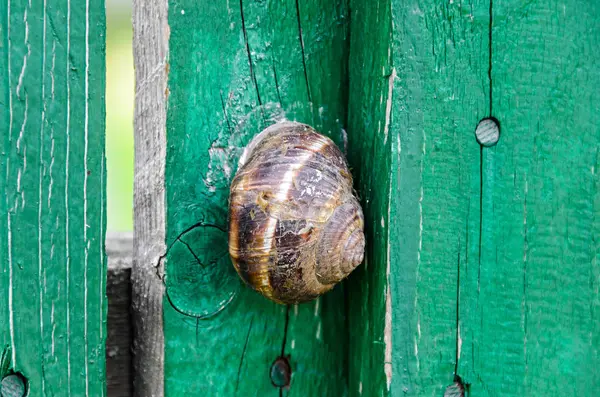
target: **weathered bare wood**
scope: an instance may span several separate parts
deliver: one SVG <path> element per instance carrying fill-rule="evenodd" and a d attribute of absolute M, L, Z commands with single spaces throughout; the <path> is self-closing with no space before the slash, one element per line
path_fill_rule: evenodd
<path fill-rule="evenodd" d="M 132 312 L 134 324 L 134 395 L 146 397 L 163 396 L 164 372 L 164 343 L 162 321 L 163 284 L 157 274 L 156 266 L 165 250 L 164 174 L 166 113 L 166 97 L 168 37 L 167 0 L 133 0 L 134 54 L 136 85 L 136 97 L 134 126 L 135 136 L 134 221 L 134 250 L 132 274 Z"/>
<path fill-rule="evenodd" d="M 107 324 L 106 359 L 106 371 L 107 393 L 108 397 L 130 397 L 132 393 L 132 357 L 131 346 L 132 342 L 131 303 L 131 273 L 133 242 L 133 233 L 114 233 L 106 236 L 106 251 L 108 258 L 107 291 L 108 309 Z"/>

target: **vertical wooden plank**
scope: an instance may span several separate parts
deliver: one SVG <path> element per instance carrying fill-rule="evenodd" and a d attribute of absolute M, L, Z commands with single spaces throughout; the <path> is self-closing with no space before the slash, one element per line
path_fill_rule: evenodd
<path fill-rule="evenodd" d="M 359 189 L 363 199 L 369 244 L 366 265 L 351 277 L 350 329 L 363 331 L 351 333 L 350 355 L 360 359 L 350 362 L 349 385 L 350 395 L 453 395 L 467 391 L 469 395 L 594 395 L 600 388 L 594 371 L 598 364 L 598 224 L 598 101 L 595 92 L 599 77 L 594 37 L 598 37 L 598 8 L 583 1 L 534 3 L 399 1 L 383 2 L 351 2 L 350 56 L 349 141 L 376 130 L 375 141 L 361 141 L 362 148 L 349 156 L 359 176 Z M 482 117 L 498 117 L 502 134 L 496 147 L 481 147 L 475 139 L 475 128 Z M 379 197 L 387 183 L 391 187 L 388 205 Z M 389 164 L 392 173 L 387 177 L 379 171 Z M 378 181 L 379 189 L 370 188 L 371 178 Z"/>
<path fill-rule="evenodd" d="M 167 293 L 164 308 L 165 344 L 165 395 L 201 394 L 218 395 L 341 395 L 346 389 L 344 294 L 341 288 L 313 303 L 289 307 L 273 304 L 243 286 L 234 271 L 227 253 L 226 214 L 229 182 L 235 171 L 241 150 L 251 137 L 267 126 L 283 118 L 309 123 L 341 144 L 345 122 L 347 6 L 344 1 L 264 1 L 244 0 L 239 2 L 175 1 L 169 2 L 169 70 L 165 182 L 167 255 L 165 280 Z M 282 355 L 291 362 L 292 375 L 290 388 L 275 387 L 269 375 L 272 363 Z"/>
<path fill-rule="evenodd" d="M 425 1 L 354 2 L 351 28 L 350 73 L 349 139 L 374 133 L 375 141 L 363 140 L 356 156 L 360 173 L 360 189 L 365 207 L 369 246 L 366 265 L 352 277 L 353 288 L 362 292 L 351 294 L 352 329 L 364 330 L 352 334 L 352 354 L 365 359 L 352 360 L 350 364 L 350 395 L 443 395 L 446 387 L 453 382 L 457 354 L 457 298 L 460 266 L 465 259 L 473 232 L 469 230 L 470 219 L 476 219 L 478 177 L 479 149 L 473 137 L 473 125 L 486 114 L 487 59 L 481 50 L 487 48 L 487 6 L 482 2 L 462 3 Z M 389 193 L 384 194 L 383 186 L 389 186 Z M 380 44 L 373 52 L 373 43 Z"/>
<path fill-rule="evenodd" d="M 387 1 L 371 2 L 353 1 L 352 8 L 350 63 L 349 139 L 355 141 L 365 136 L 374 136 L 373 140 L 363 139 L 350 159 L 360 176 L 359 190 L 364 204 L 369 245 L 365 266 L 352 276 L 351 315 L 351 357 L 359 357 L 350 363 L 350 395 L 443 395 L 446 387 L 453 383 L 460 346 L 458 342 L 458 305 L 460 269 L 477 240 L 478 230 L 470 225 L 479 221 L 479 146 L 473 137 L 473 129 L 479 119 L 487 114 L 487 90 L 488 2 Z"/>
<path fill-rule="evenodd" d="M 141 397 L 163 397 L 164 374 L 163 299 L 163 285 L 159 275 L 159 258 L 165 251 L 164 169 L 166 146 L 166 115 L 167 65 L 166 61 L 168 46 L 167 0 L 140 1 L 134 0 L 133 5 L 134 59 L 135 65 L 136 93 L 134 129 L 135 150 L 134 199 L 134 246 L 132 272 L 132 319 L 134 326 L 133 360 L 134 370 L 134 395 Z"/>
<path fill-rule="evenodd" d="M 4 194 L 0 206 L 0 262 L 2 267 L 0 286 L 0 347 L 3 359 L 1 377 L 8 371 L 21 373 L 27 380 L 28 396 L 65 395 L 72 396 L 105 395 L 104 366 L 105 314 L 106 310 L 105 291 L 106 266 L 104 253 L 105 205 L 104 132 L 104 31 L 104 2 L 77 2 L 63 1 L 23 2 L 10 0 L 0 5 L 2 77 L 0 81 L 2 96 L 1 117 L 3 130 L 0 153 L 0 190 Z"/>
<path fill-rule="evenodd" d="M 467 274 L 476 274 L 476 266 L 462 267 L 466 261 L 476 256 L 471 247 L 477 246 L 479 214 L 479 146 L 474 137 L 473 130 L 479 119 L 487 115 L 488 107 L 487 49 L 488 43 L 488 2 L 478 1 L 470 4 L 454 3 L 420 2 L 408 7 L 395 4 L 395 21 L 405 17 L 413 23 L 407 26 L 400 43 L 395 43 L 400 49 L 398 74 L 405 81 L 398 93 L 405 98 L 397 102 L 403 106 L 393 114 L 402 113 L 398 126 L 400 143 L 397 215 L 404 223 L 397 230 L 406 244 L 397 251 L 396 260 L 404 264 L 395 285 L 399 290 L 406 286 L 410 292 L 397 301 L 400 312 L 393 311 L 402 318 L 406 312 L 411 320 L 391 335 L 400 339 L 394 357 L 406 357 L 394 371 L 395 381 L 415 395 L 426 394 L 442 395 L 446 387 L 453 382 L 462 347 L 458 299 L 462 292 L 461 279 Z"/>
<path fill-rule="evenodd" d="M 391 294 L 388 285 L 388 272 L 390 239 L 389 230 L 391 218 L 390 207 L 392 169 L 393 163 L 390 130 L 391 90 L 395 74 L 391 57 L 392 33 L 391 6 L 389 1 L 366 2 L 355 0 L 350 2 L 351 13 L 349 68 L 348 139 L 350 143 L 348 157 L 365 216 L 366 251 L 364 263 L 349 276 L 348 313 L 348 326 L 350 342 L 348 346 L 349 384 L 349 396 L 382 395 L 387 389 L 387 383 L 391 373 L 392 363 L 388 355 L 391 344 L 389 337 L 391 317 L 385 315 L 389 308 Z"/>
<path fill-rule="evenodd" d="M 600 8 L 596 2 L 576 1 L 523 3 L 515 1 L 495 2 L 490 8 L 492 29 L 490 54 L 492 113 L 501 123 L 501 138 L 496 146 L 482 150 L 482 223 L 480 279 L 465 280 L 461 304 L 465 309 L 460 314 L 469 331 L 463 334 L 463 350 L 459 370 L 471 387 L 472 396 L 505 395 L 594 395 L 600 393 L 600 382 L 597 375 L 600 358 L 599 341 L 598 244 L 600 230 L 598 226 L 598 155 L 600 148 L 600 101 L 597 96 L 600 74 L 597 38 L 600 33 Z"/>

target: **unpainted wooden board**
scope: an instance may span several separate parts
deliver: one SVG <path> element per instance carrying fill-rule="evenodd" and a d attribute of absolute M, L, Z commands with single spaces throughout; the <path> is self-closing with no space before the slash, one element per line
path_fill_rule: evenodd
<path fill-rule="evenodd" d="M 165 251 L 164 169 L 166 146 L 166 106 L 168 29 L 166 0 L 135 1 L 133 5 L 134 58 L 136 83 L 134 132 L 135 146 L 134 207 L 134 239 L 132 273 L 132 319 L 134 327 L 133 361 L 134 369 L 134 395 L 141 397 L 160 397 L 164 395 L 164 354 L 163 317 L 163 287 L 158 268 L 161 256 Z"/>
<path fill-rule="evenodd" d="M 1 95 L 0 118 L 0 193 L 0 349 L 5 360 L 0 367 L 4 371 L 20 372 L 27 380 L 28 396 L 101 396 L 105 394 L 105 323 L 106 307 L 105 290 L 106 264 L 104 250 L 105 210 L 105 168 L 104 149 L 105 21 L 103 1 L 85 2 L 58 1 L 30 2 L 9 0 L 0 4 L 0 91 Z"/>

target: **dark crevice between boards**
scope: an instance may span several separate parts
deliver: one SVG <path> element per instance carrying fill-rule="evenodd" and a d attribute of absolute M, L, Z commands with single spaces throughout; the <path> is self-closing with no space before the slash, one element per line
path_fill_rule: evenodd
<path fill-rule="evenodd" d="M 493 34 L 492 30 L 493 26 L 493 0 L 489 0 L 489 14 L 488 37 L 488 72 L 489 94 L 489 118 L 497 122 L 497 121 L 493 116 L 493 92 L 492 69 L 493 62 L 492 61 L 492 48 L 493 50 L 492 42 Z M 484 188 L 483 183 L 483 170 L 484 164 L 483 153 L 484 145 L 480 144 L 480 209 L 479 229 L 478 266 L 478 276 L 477 280 L 478 286 L 478 295 L 480 290 L 481 276 L 481 261 L 482 247 L 483 225 L 483 192 Z"/>
<path fill-rule="evenodd" d="M 347 10 L 347 24 L 346 37 L 347 47 L 344 61 L 347 68 L 344 77 L 343 84 L 346 88 L 343 98 L 345 106 L 345 116 L 343 121 L 344 129 L 343 152 L 347 162 L 348 162 L 349 139 L 348 135 L 350 118 L 350 109 L 351 105 L 349 92 L 350 82 L 350 58 L 352 26 L 352 0 L 346 0 Z M 346 280 L 342 283 L 344 304 L 344 325 L 346 330 L 350 330 L 351 324 L 350 317 L 351 313 L 350 294 L 350 287 L 349 280 Z M 343 362 L 345 382 L 347 390 L 351 390 L 350 365 L 352 352 L 348 348 L 344 350 L 344 364 Z M 352 175 L 354 179 L 353 191 L 359 201 L 363 203 L 360 190 L 357 185 L 357 178 L 350 164 L 348 164 Z M 350 336 L 348 335 L 347 343 L 350 343 Z"/>
<path fill-rule="evenodd" d="M 344 285 L 342 285 L 344 297 L 344 325 L 346 330 L 350 330 L 351 325 L 350 320 L 350 295 L 349 291 L 350 289 L 347 280 Z M 344 374 L 347 390 L 351 390 L 350 373 L 350 364 L 351 354 L 350 349 L 346 348 L 344 352 L 343 359 L 344 359 L 343 366 L 344 370 Z M 349 345 L 350 342 L 350 337 L 348 335 L 346 340 Z"/>

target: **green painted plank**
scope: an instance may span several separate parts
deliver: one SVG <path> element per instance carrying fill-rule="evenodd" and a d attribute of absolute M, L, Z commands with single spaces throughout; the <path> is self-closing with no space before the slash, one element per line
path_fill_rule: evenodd
<path fill-rule="evenodd" d="M 348 157 L 365 216 L 366 251 L 364 263 L 351 274 L 348 281 L 349 329 L 350 342 L 348 346 L 349 368 L 349 396 L 367 395 L 380 396 L 387 388 L 387 382 L 391 374 L 391 361 L 387 355 L 392 342 L 383 335 L 389 332 L 390 322 L 386 322 L 386 304 L 390 303 L 388 292 L 388 267 L 390 228 L 390 183 L 392 164 L 392 138 L 390 134 L 389 90 L 394 78 L 391 55 L 391 9 L 389 1 L 377 1 L 370 3 L 354 0 L 350 2 L 351 12 L 349 71 L 348 133 L 349 147 Z"/>
<path fill-rule="evenodd" d="M 105 283 L 104 231 L 105 227 L 104 113 L 104 2 L 49 1 L 44 2 L 7 1 L 0 5 L 0 54 L 2 75 L 0 79 L 2 136 L 0 143 L 0 191 L 4 192 L 0 204 L 0 301 L 0 349 L 3 353 L 2 377 L 9 371 L 20 372 L 28 381 L 28 396 L 83 395 L 104 395 Z"/>
<path fill-rule="evenodd" d="M 348 132 L 350 141 L 376 130 L 375 141 L 363 141 L 350 160 L 359 175 L 359 190 L 364 203 L 369 247 L 366 265 L 351 277 L 350 329 L 363 329 L 350 335 L 349 394 L 355 395 L 417 395 L 443 395 L 459 374 L 470 395 L 596 395 L 600 388 L 597 377 L 599 333 L 598 192 L 599 133 L 597 87 L 600 74 L 594 38 L 598 36 L 598 7 L 579 0 L 562 5 L 555 2 L 470 2 L 398 1 L 369 3 L 351 2 L 350 91 Z M 491 115 L 499 118 L 503 134 L 496 147 L 481 148 L 475 140 L 474 130 L 480 119 Z M 382 198 L 387 183 L 391 185 L 389 206 Z M 386 82 L 392 82 L 388 113 Z M 392 172 L 388 179 L 382 171 L 389 163 Z M 387 121 L 391 143 L 386 144 Z"/>
<path fill-rule="evenodd" d="M 287 0 L 224 2 L 169 1 L 169 69 L 165 182 L 166 214 L 166 243 L 169 248 L 165 263 L 166 295 L 164 305 L 165 365 L 165 392 L 167 396 L 194 395 L 303 395 L 337 396 L 346 394 L 346 335 L 344 290 L 340 288 L 315 302 L 288 307 L 271 303 L 241 284 L 228 257 L 226 236 L 228 187 L 243 147 L 252 136 L 271 124 L 284 118 L 307 123 L 341 143 L 346 116 L 346 73 L 348 9 L 344 1 L 304 1 Z M 270 376 L 271 364 L 282 355 L 289 358 L 292 370 L 291 387 L 282 389 L 273 386 Z"/>
<path fill-rule="evenodd" d="M 492 45 L 491 49 L 492 113 L 501 122 L 502 134 L 497 146 L 482 150 L 482 229 L 479 277 L 467 277 L 461 285 L 461 322 L 464 326 L 459 372 L 470 383 L 472 396 L 504 395 L 509 396 L 552 395 L 597 395 L 600 391 L 600 381 L 597 374 L 600 363 L 599 281 L 600 267 L 598 260 L 600 232 L 598 221 L 600 213 L 598 186 L 598 155 L 600 148 L 600 101 L 597 95 L 600 75 L 597 39 L 600 33 L 600 6 L 595 2 L 572 0 L 522 3 L 518 1 L 494 2 L 492 9 Z"/>
<path fill-rule="evenodd" d="M 488 5 L 480 1 L 467 5 L 456 2 L 414 1 L 368 2 L 354 1 L 351 31 L 350 73 L 349 140 L 376 132 L 376 142 L 364 140 L 356 155 L 361 171 L 360 193 L 365 205 L 369 239 L 367 265 L 353 279 L 353 287 L 360 290 L 351 306 L 352 323 L 369 325 L 353 335 L 350 372 L 350 395 L 443 395 L 445 388 L 452 383 L 455 369 L 457 324 L 457 290 L 460 264 L 467 255 L 467 248 L 479 230 L 468 227 L 471 218 L 477 221 L 479 148 L 473 136 L 473 128 L 487 112 L 487 59 L 484 51 L 488 44 Z M 381 47 L 375 53 L 371 45 L 378 42 Z M 388 185 L 389 193 L 381 188 Z"/>

